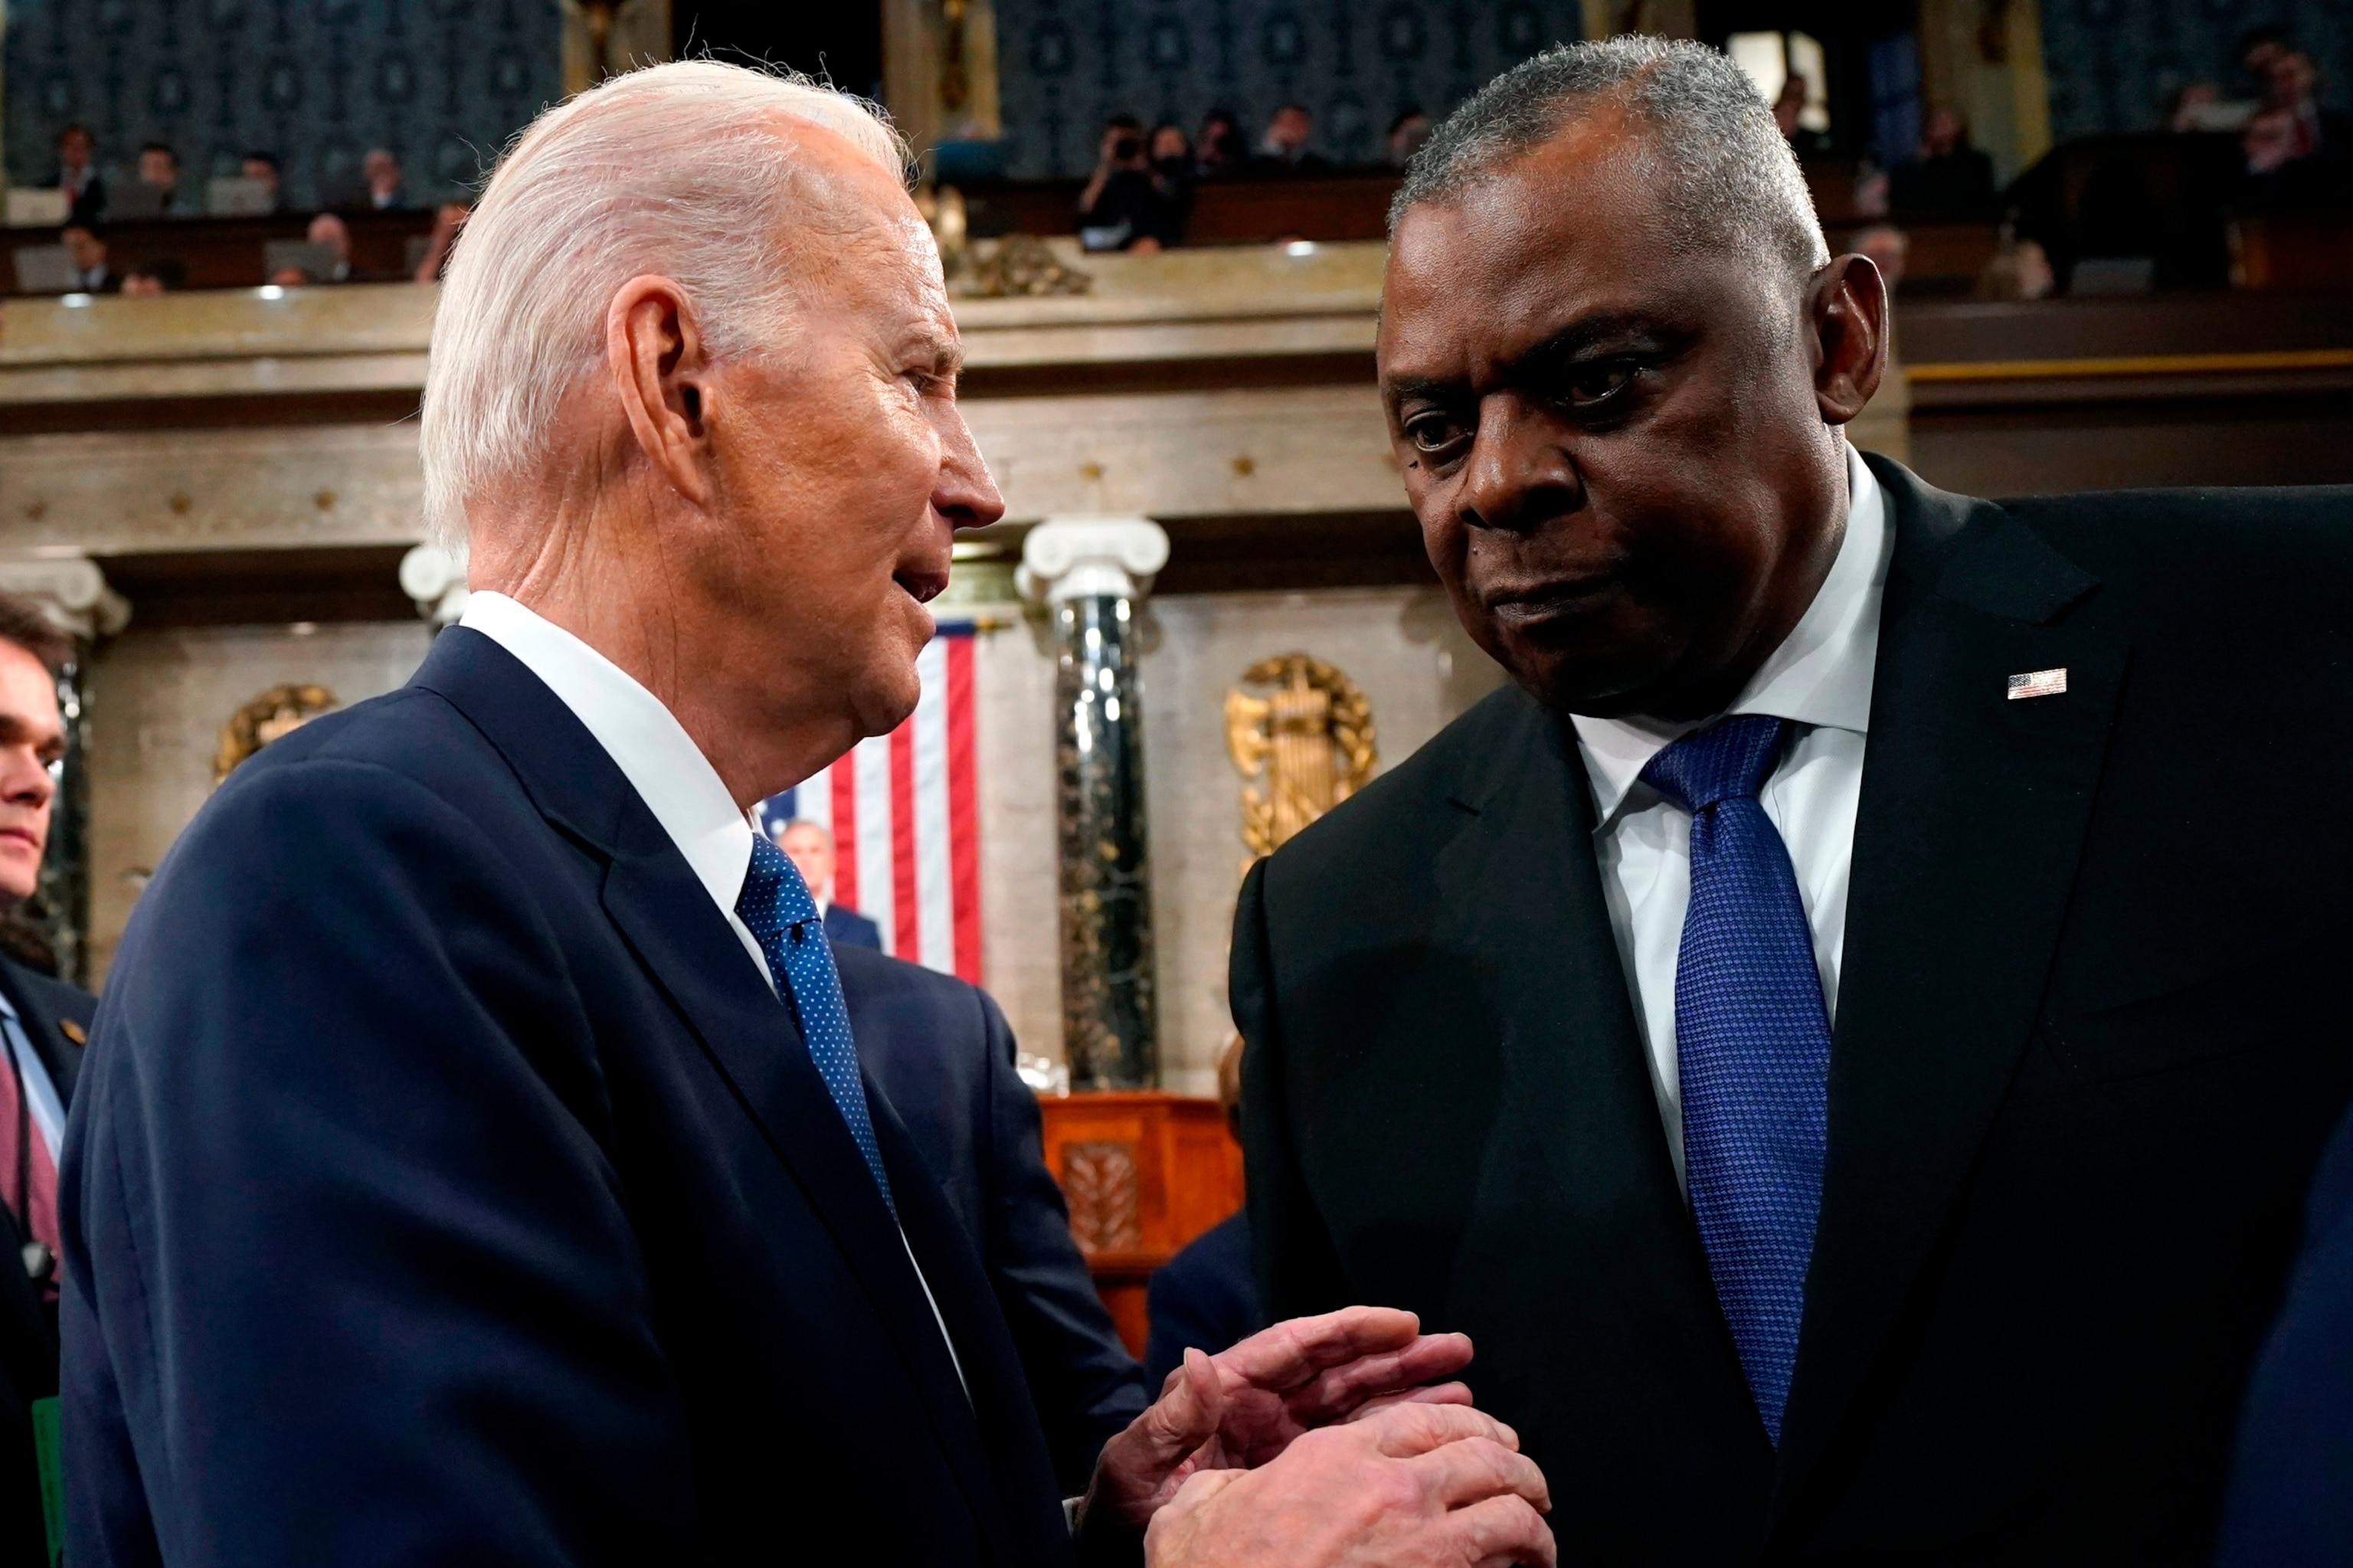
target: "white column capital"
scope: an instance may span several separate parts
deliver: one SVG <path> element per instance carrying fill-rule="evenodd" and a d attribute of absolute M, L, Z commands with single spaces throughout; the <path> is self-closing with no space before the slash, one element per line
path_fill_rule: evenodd
<path fill-rule="evenodd" d="M 120 632 L 131 618 L 131 605 L 107 584 L 100 567 L 88 556 L 78 552 L 47 552 L 0 556 L 0 590 L 35 599 L 61 629 L 84 641 Z"/>
<path fill-rule="evenodd" d="M 1135 599 L 1148 593 L 1153 577 L 1166 564 L 1170 546 L 1165 530 L 1149 517 L 1127 515 L 1050 516 L 1025 535 L 1017 585 L 1025 597 L 1050 604 L 1075 598 L 1101 595 Z"/>
<path fill-rule="evenodd" d="M 416 545 L 402 559 L 397 574 L 402 589 L 416 604 L 419 613 L 437 631 L 455 623 L 462 613 L 469 597 L 467 582 L 467 554 L 462 550 L 454 553 L 436 543 Z"/>

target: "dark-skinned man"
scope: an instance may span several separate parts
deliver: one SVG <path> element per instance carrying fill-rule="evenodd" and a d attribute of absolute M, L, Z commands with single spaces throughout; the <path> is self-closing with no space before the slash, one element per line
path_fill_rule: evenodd
<path fill-rule="evenodd" d="M 1992 503 L 1944 493 L 1842 440 L 1884 365 L 1885 291 L 1868 260 L 1829 257 L 1796 164 L 1742 74 L 1698 46 L 1630 37 L 1550 51 L 1498 78 L 1431 137 L 1397 197 L 1377 356 L 1393 441 L 1430 558 L 1469 632 L 1517 679 L 1249 876 L 1233 939 L 1253 1232 L 1272 1315 L 1378 1298 L 1476 1338 L 1472 1388 L 1550 1477 L 1564 1562 L 2201 1562 L 2210 1546 L 2240 1389 L 2281 1288 L 2313 1162 L 2353 1083 L 2345 970 L 2353 945 L 2353 824 L 2328 801 L 2353 753 L 2353 507 L 2344 493 L 2141 493 Z"/>

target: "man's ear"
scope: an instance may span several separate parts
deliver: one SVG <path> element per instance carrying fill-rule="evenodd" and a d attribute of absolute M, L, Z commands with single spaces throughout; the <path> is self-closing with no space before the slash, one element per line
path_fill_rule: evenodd
<path fill-rule="evenodd" d="M 1815 277 L 1810 300 L 1810 325 L 1815 338 L 1817 397 L 1824 420 L 1832 425 L 1844 425 L 1861 413 L 1880 384 L 1887 361 L 1888 292 L 1882 275 L 1871 260 L 1857 253 L 1836 258 Z"/>
<path fill-rule="evenodd" d="M 625 282 L 612 298 L 606 319 L 608 368 L 636 440 L 656 470 L 686 500 L 702 505 L 710 501 L 708 421 L 711 381 L 695 313 L 681 285 L 667 277 L 645 274 Z"/>

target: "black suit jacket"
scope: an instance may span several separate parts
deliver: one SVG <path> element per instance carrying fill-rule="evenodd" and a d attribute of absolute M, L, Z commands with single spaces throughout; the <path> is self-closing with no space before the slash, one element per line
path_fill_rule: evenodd
<path fill-rule="evenodd" d="M 582 725 L 521 662 L 473 630 L 447 630 L 406 689 L 309 725 L 237 770 L 176 842 L 135 909 L 100 1007 L 65 1159 L 64 1428 L 69 1562 L 102 1564 L 745 1563 L 808 1552 L 881 1563 L 1025 1564 L 1069 1560 L 1058 1494 L 1010 1336 L 955 1215 L 881 1095 L 873 1115 L 906 1245 L 792 1021 L 654 817 Z M 911 1247 L 960 1358 L 962 1383 L 910 1259 Z"/>
<path fill-rule="evenodd" d="M 1197 1347 L 1215 1355 L 1267 1326 L 1252 1269 L 1250 1235 L 1246 1208 L 1195 1238 L 1151 1275 L 1147 1288 L 1148 1336 L 1145 1364 L 1146 1383 L 1155 1388 L 1183 1361 L 1185 1350 Z"/>
<path fill-rule="evenodd" d="M 29 1411 L 32 1403 L 58 1393 L 58 1363 L 55 1314 L 16 1261 L 26 1237 L 12 1213 L 0 1207 L 0 1563 L 47 1563 L 47 1542 Z M 5 991 L 62 1101 L 70 1107 L 84 1047 L 67 1033 L 67 1025 L 85 1039 L 98 1001 L 88 992 L 0 958 L 0 991 Z"/>
<path fill-rule="evenodd" d="M 1128 1425 L 1147 1403 L 1141 1368 L 1123 1346 L 1070 1231 L 1063 1196 L 1044 1163 L 1038 1098 L 1015 1073 L 1016 1039 L 992 998 L 961 980 L 861 948 L 836 948 L 836 957 L 861 1065 L 892 1107 L 931 1171 L 972 1248 L 981 1260 L 1012 1334 L 1065 1496 L 1084 1491 L 1103 1443 Z"/>
<path fill-rule="evenodd" d="M 1591 794 L 1571 734 L 1516 688 L 1504 689 L 1250 873 L 1237 913 L 1231 1001 L 1244 1034 L 1249 1194 L 1269 1309 L 1278 1318 L 1359 1299 L 1394 1303 L 1476 1340 L 1471 1383 L 1550 1476 L 1564 1560 L 1665 1562 L 2202 1561 L 2211 1538 L 2240 1388 L 2281 1290 L 2315 1158 L 2353 1086 L 2353 815 L 2336 808 L 2353 746 L 2353 492 L 2095 494 L 1998 504 L 1936 493 L 1892 462 L 1870 459 L 1891 504 L 1895 550 L 1880 635 L 1830 1076 L 1826 1177 L 1797 1363 L 1778 1454 L 1756 1416 L 1672 1167 L 1596 868 Z M 2006 701 L 2007 676 L 2065 667 L 2064 695 Z"/>

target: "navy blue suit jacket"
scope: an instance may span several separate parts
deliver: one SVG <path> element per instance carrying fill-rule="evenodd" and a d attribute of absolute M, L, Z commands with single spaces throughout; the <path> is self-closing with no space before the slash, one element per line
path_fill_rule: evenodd
<path fill-rule="evenodd" d="M 1121 1342 L 1070 1232 L 1063 1196 L 1043 1161 L 1040 1117 L 1036 1096 L 1015 1074 L 1015 1038 L 993 999 L 964 981 L 878 952 L 838 948 L 836 955 L 861 1064 L 905 1126 L 986 1269 L 1018 1348 L 1063 1492 L 1083 1492 L 1103 1442 L 1125 1426 L 1147 1404 L 1141 1369 Z"/>
<path fill-rule="evenodd" d="M 1187 1347 L 1216 1354 L 1268 1326 L 1254 1277 L 1248 1213 L 1244 1208 L 1195 1239 L 1153 1273 L 1147 1287 L 1148 1336 L 1145 1371 L 1151 1386 L 1157 1388 L 1181 1362 Z"/>
<path fill-rule="evenodd" d="M 856 911 L 837 904 L 828 904 L 823 916 L 824 931 L 828 939 L 838 947 L 857 947 L 881 951 L 883 946 L 878 924 Z"/>
<path fill-rule="evenodd" d="M 2306 1234 L 2284 1307 L 2254 1368 L 2235 1457 L 2217 1560 L 2222 1568 L 2296 1568 L 2343 1563 L 2353 1552 L 2353 1115 L 2341 1121 L 2318 1170 L 2309 1202 Z"/>
<path fill-rule="evenodd" d="M 100 1008 L 65 1160 L 64 1430 L 69 1560 L 80 1568 L 131 1564 L 738 1563 L 811 1552 L 892 1564 L 1056 1563 L 1070 1554 L 1053 1478 L 1010 1337 L 960 1224 L 881 1097 L 873 1116 L 906 1246 L 792 1022 L 649 810 L 575 716 L 519 661 L 472 630 L 448 630 L 406 689 L 307 726 L 238 770 L 183 834 L 137 906 Z M 911 1247 L 955 1342 L 969 1400 L 908 1255 Z"/>

